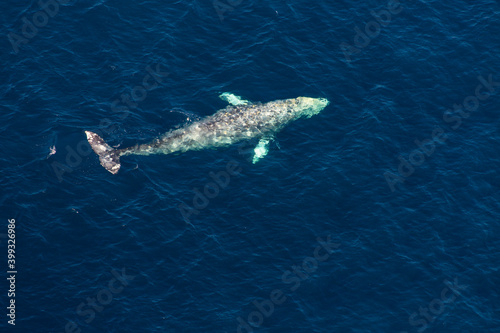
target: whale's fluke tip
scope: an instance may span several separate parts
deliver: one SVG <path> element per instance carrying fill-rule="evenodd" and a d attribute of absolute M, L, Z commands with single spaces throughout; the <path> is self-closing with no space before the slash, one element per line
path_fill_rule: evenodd
<path fill-rule="evenodd" d="M 104 141 L 98 134 L 89 131 L 85 131 L 86 136 L 89 143 L 91 147 L 98 156 L 101 164 L 106 170 L 113 174 L 119 173 L 120 165 L 120 157 L 119 152 L 108 145 Z"/>

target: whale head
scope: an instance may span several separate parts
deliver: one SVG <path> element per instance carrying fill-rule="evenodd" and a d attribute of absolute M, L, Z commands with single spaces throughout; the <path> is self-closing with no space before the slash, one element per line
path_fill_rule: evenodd
<path fill-rule="evenodd" d="M 298 97 L 296 100 L 295 111 L 298 116 L 304 116 L 308 118 L 321 112 L 330 102 L 325 98 Z"/>

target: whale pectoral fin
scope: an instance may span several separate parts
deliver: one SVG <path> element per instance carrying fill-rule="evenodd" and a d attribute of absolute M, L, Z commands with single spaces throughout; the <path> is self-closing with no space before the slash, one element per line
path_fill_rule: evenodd
<path fill-rule="evenodd" d="M 269 144 L 272 139 L 273 138 L 262 138 L 254 149 L 254 154 L 252 162 L 254 165 L 260 159 L 266 156 L 269 151 Z"/>
<path fill-rule="evenodd" d="M 223 100 L 226 101 L 230 104 L 235 106 L 240 105 L 246 105 L 250 103 L 249 101 L 245 100 L 244 100 L 239 96 L 235 95 L 231 93 L 226 92 L 218 96 Z"/>

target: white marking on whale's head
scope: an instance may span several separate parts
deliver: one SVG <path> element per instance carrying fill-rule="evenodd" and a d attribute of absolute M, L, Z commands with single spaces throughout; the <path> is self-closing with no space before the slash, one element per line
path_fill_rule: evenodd
<path fill-rule="evenodd" d="M 322 98 L 298 97 L 296 98 L 297 104 L 295 107 L 296 111 L 299 116 L 304 116 L 308 118 L 321 112 L 329 103 L 328 99 Z"/>

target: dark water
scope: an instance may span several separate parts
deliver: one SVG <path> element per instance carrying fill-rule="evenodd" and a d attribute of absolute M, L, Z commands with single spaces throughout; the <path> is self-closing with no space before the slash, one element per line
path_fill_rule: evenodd
<path fill-rule="evenodd" d="M 1 83 L 1 237 L 2 268 L 7 272 L 7 219 L 15 219 L 15 297 L 8 297 L 9 282 L 2 283 L 2 332 L 367 332 L 500 332 L 500 193 L 500 116 L 499 2 L 491 0 L 465 1 L 416 1 L 392 4 L 385 1 L 230 1 L 212 2 L 110 1 L 53 1 L 40 13 L 43 1 L 2 2 Z M 147 141 L 187 121 L 209 115 L 226 105 L 217 95 L 226 91 L 260 102 L 303 96 L 328 98 L 331 103 L 319 116 L 295 122 L 280 132 L 267 157 L 253 166 L 239 146 L 167 156 L 126 156 L 117 175 L 108 174 L 89 150 L 83 130 L 100 131 L 107 142 L 123 147 Z M 229 166 L 240 172 L 208 188 L 209 199 L 195 195 Z M 6 306 L 15 299 L 15 327 L 8 323 Z"/>

